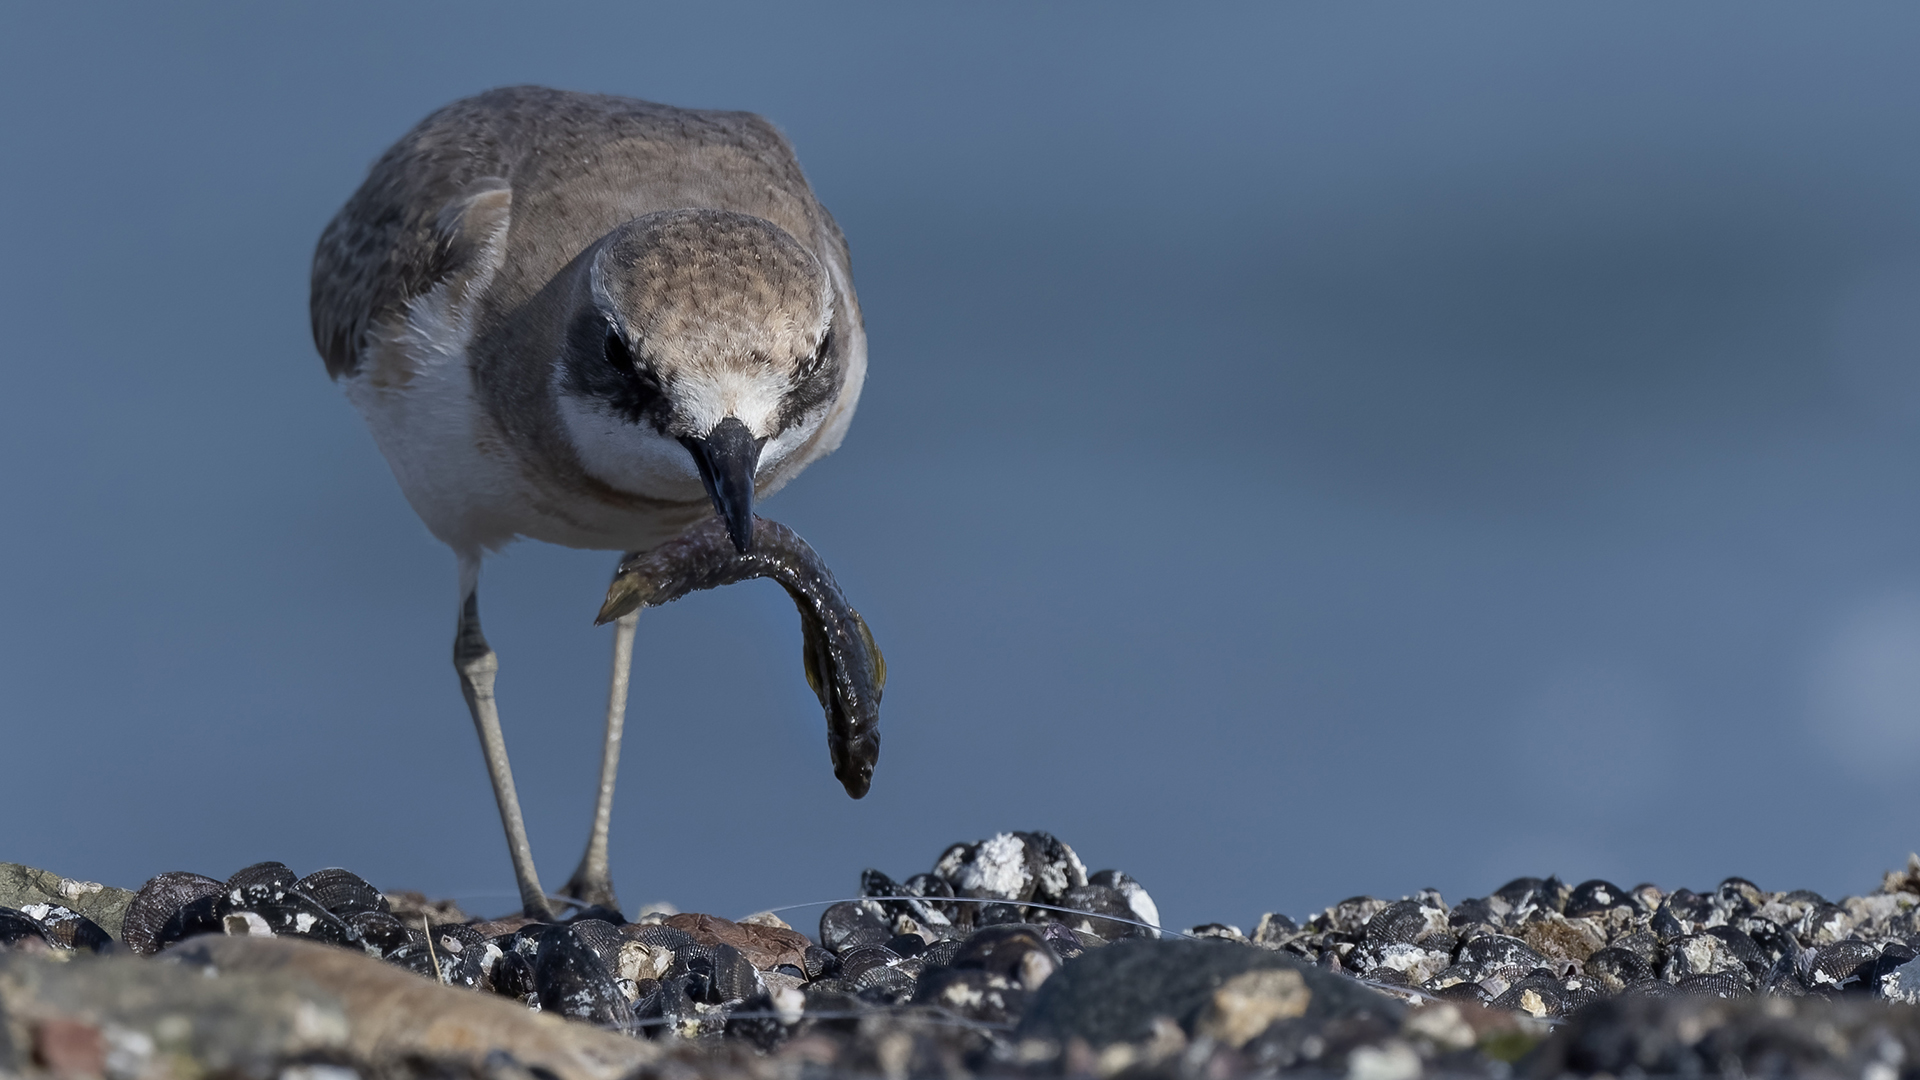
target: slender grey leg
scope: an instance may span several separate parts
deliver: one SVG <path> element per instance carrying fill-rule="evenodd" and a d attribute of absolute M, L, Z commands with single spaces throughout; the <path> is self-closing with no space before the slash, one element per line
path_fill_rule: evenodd
<path fill-rule="evenodd" d="M 592 830 L 580 864 L 559 894 L 564 896 L 618 910 L 618 902 L 611 882 L 608 861 L 608 836 L 613 796 L 629 693 L 631 663 L 638 610 L 616 619 L 605 737 Z"/>
<path fill-rule="evenodd" d="M 464 594 L 454 649 L 454 660 L 481 744 L 506 836 L 525 915 L 544 920 L 553 918 L 534 866 L 497 713 L 493 686 L 498 667 L 497 657 L 482 634 L 477 605 L 477 587 L 463 580 Z M 477 576 L 477 570 L 462 566 L 464 580 Z"/>

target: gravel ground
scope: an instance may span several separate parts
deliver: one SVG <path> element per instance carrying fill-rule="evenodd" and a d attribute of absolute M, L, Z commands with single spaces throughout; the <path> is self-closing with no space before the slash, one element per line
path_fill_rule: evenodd
<path fill-rule="evenodd" d="M 1119 870 L 1089 871 L 1070 846 L 1045 833 L 1010 833 L 950 847 L 925 871 L 897 880 L 870 869 L 859 876 L 859 900 L 832 905 L 800 929 L 769 913 L 736 921 L 700 913 L 579 911 L 560 923 L 479 919 L 412 893 L 383 892 L 343 869 L 300 875 L 276 862 L 247 867 L 225 879 L 165 873 L 133 893 L 0 863 L 0 1073 L 137 1080 L 225 1075 L 296 1080 L 439 1075 L 506 1077 L 1046 1075 L 1227 1077 L 1288 1072 L 1359 1077 L 1621 1075 L 1920 1075 L 1920 857 L 1867 894 L 1832 901 L 1807 891 L 1771 892 L 1737 878 L 1706 891 L 1525 878 L 1450 905 L 1437 894 L 1344 900 L 1303 921 L 1268 913 L 1249 932 L 1225 924 L 1163 930 L 1148 890 Z"/>

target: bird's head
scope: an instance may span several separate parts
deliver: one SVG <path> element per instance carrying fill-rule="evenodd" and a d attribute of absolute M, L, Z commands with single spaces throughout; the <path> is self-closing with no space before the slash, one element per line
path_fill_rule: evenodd
<path fill-rule="evenodd" d="M 613 231 L 587 253 L 585 294 L 574 314 L 559 375 L 560 404 L 575 448 L 588 470 L 618 489 L 656 498 L 694 500 L 704 488 L 741 552 L 750 547 L 754 491 L 817 432 L 844 378 L 845 349 L 836 347 L 832 280 L 818 259 L 791 235 L 769 221 L 743 214 L 709 210 L 675 210 L 644 216 Z"/>

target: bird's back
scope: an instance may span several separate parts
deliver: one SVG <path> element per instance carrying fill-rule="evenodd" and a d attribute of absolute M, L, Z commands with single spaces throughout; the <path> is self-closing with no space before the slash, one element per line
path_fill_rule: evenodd
<path fill-rule="evenodd" d="M 488 307 L 499 311 L 524 301 L 589 244 L 620 224 L 653 211 L 690 207 L 730 210 L 770 220 L 814 251 L 841 285 L 856 321 L 844 240 L 832 219 L 812 196 L 789 144 L 769 122 L 751 113 L 690 110 L 625 98 L 514 86 L 454 102 L 427 117 L 377 160 L 367 179 L 324 231 L 316 251 L 312 279 L 312 330 L 330 376 L 352 375 L 360 363 L 368 328 L 399 315 L 408 303 L 458 271 L 469 253 L 448 214 L 479 192 L 510 191 L 511 211 L 504 258 L 489 287 Z"/>

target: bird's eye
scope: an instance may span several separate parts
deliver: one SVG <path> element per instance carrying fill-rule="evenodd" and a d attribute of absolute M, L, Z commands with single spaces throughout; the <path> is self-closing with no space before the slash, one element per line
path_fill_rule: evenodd
<path fill-rule="evenodd" d="M 636 367 L 635 359 L 624 339 L 617 329 L 609 327 L 604 344 L 605 359 L 610 365 L 625 373 L 633 373 Z"/>

